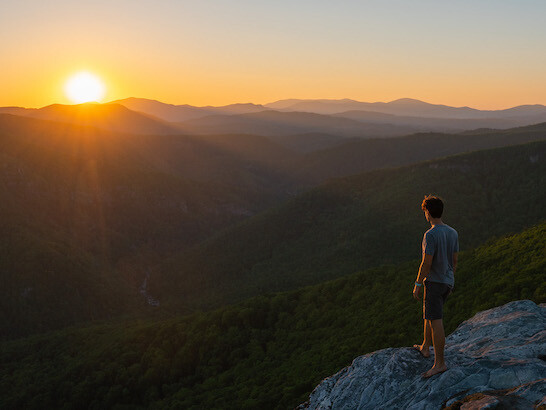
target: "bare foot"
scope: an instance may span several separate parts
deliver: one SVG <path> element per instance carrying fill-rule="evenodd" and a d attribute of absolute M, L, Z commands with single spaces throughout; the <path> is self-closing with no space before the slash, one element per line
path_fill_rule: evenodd
<path fill-rule="evenodd" d="M 417 345 L 417 344 L 412 347 L 415 349 L 425 358 L 429 358 L 430 356 L 430 352 L 429 347 L 425 348 L 424 349 L 422 345 Z"/>
<path fill-rule="evenodd" d="M 422 377 L 425 378 L 429 378 L 437 374 L 439 374 L 444 372 L 447 370 L 447 366 L 445 364 L 442 366 L 434 366 L 426 372 L 422 374 Z"/>

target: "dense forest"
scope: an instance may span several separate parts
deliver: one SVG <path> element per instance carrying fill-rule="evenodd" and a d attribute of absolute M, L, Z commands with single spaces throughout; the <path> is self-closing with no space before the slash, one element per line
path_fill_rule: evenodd
<path fill-rule="evenodd" d="M 34 408 L 95 409 L 114 408 L 201 409 L 290 408 L 303 401 L 320 380 L 348 364 L 355 356 L 386 347 L 407 346 L 419 341 L 422 336 L 421 305 L 410 296 L 419 260 L 401 264 L 377 267 L 317 285 L 285 293 L 269 294 L 213 311 L 160 321 L 144 320 L 136 321 L 118 320 L 92 326 L 68 329 L 1 344 L 0 388 L 4 408 Z M 497 239 L 475 249 L 461 252 L 454 291 L 445 308 L 446 333 L 452 332 L 461 322 L 481 310 L 519 299 L 530 299 L 536 302 L 546 302 L 545 270 L 546 226 L 545 222 L 517 234 Z"/>
<path fill-rule="evenodd" d="M 428 225 L 419 207 L 424 193 L 439 193 L 446 201 L 445 222 L 457 228 L 460 233 L 462 249 L 470 249 L 492 237 L 518 231 L 532 225 L 543 217 L 546 206 L 546 142 L 537 142 L 518 146 L 473 152 L 430 161 L 406 167 L 375 171 L 332 181 L 297 197 L 281 206 L 260 214 L 216 235 L 199 245 L 163 263 L 152 278 L 154 290 L 166 303 L 177 308 L 212 306 L 235 301 L 269 291 L 280 291 L 315 283 L 382 264 L 395 264 L 419 256 L 422 234 Z"/>
<path fill-rule="evenodd" d="M 450 214 L 451 222 L 465 230 L 466 246 L 475 246 L 492 235 L 500 235 L 524 228 L 544 203 L 543 189 L 535 189 L 544 161 L 529 162 L 542 152 L 515 154 L 523 147 L 498 154 L 507 167 L 485 164 L 494 157 L 486 153 L 484 165 L 472 165 L 476 178 L 462 166 L 444 170 L 441 162 L 394 170 L 380 170 L 387 166 L 394 166 L 468 150 L 509 145 L 545 138 L 544 124 L 501 131 L 484 130 L 463 135 L 425 134 L 382 140 L 365 140 L 341 145 L 336 149 L 303 154 L 256 135 L 146 135 L 115 132 L 76 123 L 73 113 L 64 113 L 61 107 L 54 107 L 57 121 L 70 114 L 66 123 L 0 114 L 0 188 L 3 238 L 0 242 L 0 279 L 5 284 L 0 290 L 0 339 L 7 339 L 116 315 L 178 314 L 228 303 L 265 292 L 285 290 L 350 273 L 381 263 L 394 263 L 414 257 L 424 222 L 416 206 L 425 192 L 437 191 L 451 201 L 459 194 L 469 199 L 450 208 L 467 208 L 472 201 L 480 204 L 476 211 L 491 205 L 490 219 L 500 218 L 503 222 L 470 232 L 475 217 Z M 375 252 L 380 245 L 370 241 L 384 216 L 392 208 L 393 200 L 385 189 L 400 189 L 400 207 L 417 212 L 393 214 L 392 221 L 408 221 L 399 226 L 390 226 L 378 237 L 387 243 L 400 228 L 397 251 L 385 259 Z M 519 206 L 509 198 L 512 193 L 533 198 L 527 203 L 529 219 L 521 220 L 521 214 L 506 218 Z M 416 183 L 422 174 L 449 179 L 452 188 L 444 191 L 434 184 Z M 327 178 L 374 169 L 372 173 L 322 184 Z M 149 307 L 143 293 L 160 300 L 161 308 Z M 113 116 L 108 120 L 123 125 L 126 118 Z M 322 183 L 308 194 L 300 192 Z M 478 154 L 467 161 L 483 161 Z M 490 171 L 498 177 L 481 178 Z M 465 161 L 464 156 L 449 161 Z"/>

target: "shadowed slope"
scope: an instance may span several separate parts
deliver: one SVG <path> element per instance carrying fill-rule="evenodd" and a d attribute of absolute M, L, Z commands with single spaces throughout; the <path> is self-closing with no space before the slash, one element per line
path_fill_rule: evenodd
<path fill-rule="evenodd" d="M 271 158 L 285 158 L 287 151 L 267 140 L 242 136 L 207 137 L 199 140 L 181 136 L 151 136 L 109 132 L 95 128 L 4 114 L 0 114 L 0 186 L 3 241 L 0 245 L 0 278 L 7 284 L 0 289 L 4 312 L 9 313 L 9 320 L 1 321 L 0 338 L 57 328 L 80 321 L 108 317 L 130 311 L 143 300 L 138 293 L 149 267 L 167 252 L 178 251 L 204 238 L 222 227 L 253 214 L 280 200 L 277 179 L 285 178 L 267 167 Z"/>
<path fill-rule="evenodd" d="M 533 141 L 546 140 L 546 123 L 504 130 L 476 130 L 458 134 L 424 133 L 395 138 L 386 139 L 382 138 L 362 140 L 356 139 L 325 150 L 308 153 L 305 158 L 294 171 L 304 180 L 314 183 L 320 183 L 329 178 L 355 174 L 374 169 L 399 166 L 450 155 L 484 149 L 520 144 Z"/>
<path fill-rule="evenodd" d="M 374 171 L 353 177 L 335 180 L 300 196 L 282 206 L 259 215 L 215 237 L 162 265 L 162 276 L 156 276 L 154 283 L 165 299 L 174 304 L 201 305 L 207 301 L 215 305 L 270 291 L 284 290 L 347 274 L 363 268 L 410 259 L 420 254 L 421 237 L 427 226 L 419 207 L 423 194 L 436 193 L 448 200 L 445 222 L 459 229 L 462 248 L 473 247 L 490 237 L 521 229 L 543 217 L 543 210 L 546 205 L 546 141 L 519 146 L 479 152 L 427 162 L 403 168 Z"/>

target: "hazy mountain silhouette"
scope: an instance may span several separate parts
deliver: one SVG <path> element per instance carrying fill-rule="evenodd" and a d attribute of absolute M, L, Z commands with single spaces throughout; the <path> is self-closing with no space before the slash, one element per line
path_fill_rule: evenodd
<path fill-rule="evenodd" d="M 12 106 L 14 107 L 0 107 L 0 114 L 5 114 L 20 115 L 27 116 L 31 114 L 29 113 L 36 111 L 37 109 L 30 108 L 18 107 Z"/>
<path fill-rule="evenodd" d="M 352 106 L 360 104 L 355 100 L 344 98 L 346 99 L 286 99 L 280 100 L 270 103 L 264 104 L 264 106 L 277 110 L 283 110 L 288 109 L 295 104 L 298 104 L 304 102 L 312 102 L 316 103 L 316 106 L 319 107 L 323 106 L 323 109 L 327 109 L 325 107 L 329 105 L 336 106 L 334 105 L 343 106 Z"/>
<path fill-rule="evenodd" d="M 408 98 L 403 98 L 386 103 L 382 102 L 371 103 L 345 99 L 339 100 L 300 100 L 296 99 L 282 100 L 264 105 L 267 107 L 284 111 L 300 111 L 324 114 L 337 114 L 347 111 L 367 111 L 404 116 L 461 119 L 490 119 L 494 118 L 513 119 L 528 117 L 527 125 L 536 122 L 542 122 L 546 120 L 546 106 L 540 105 L 524 105 L 502 110 L 480 110 L 468 107 L 454 107 L 438 104 L 430 104 L 419 100 Z"/>
<path fill-rule="evenodd" d="M 415 116 L 435 117 L 458 118 L 472 118 L 481 111 L 467 107 L 451 107 L 443 105 L 438 105 L 430 104 L 414 99 L 404 98 L 387 103 L 379 102 L 369 103 L 346 99 L 338 100 L 292 100 L 286 101 L 282 100 L 264 105 L 271 108 L 278 107 L 283 111 L 296 111 L 313 112 L 323 114 L 334 114 L 348 111 L 361 110 L 398 115 Z"/>
<path fill-rule="evenodd" d="M 480 128 L 491 128 L 504 129 L 546 121 L 546 107 L 541 105 L 524 105 L 503 110 L 479 110 L 467 107 L 454 107 L 427 103 L 413 99 L 405 98 L 385 103 L 368 103 L 348 99 L 332 100 L 325 99 L 315 100 L 287 99 L 264 105 L 248 104 L 233 104 L 221 107 L 206 106 L 200 107 L 165 104 L 158 101 L 139 98 L 129 98 L 115 101 L 132 110 L 145 113 L 173 122 L 182 122 L 184 132 L 202 134 L 244 133 L 286 137 L 291 134 L 307 134 L 306 139 L 311 144 L 306 148 L 297 140 L 290 143 L 283 137 L 284 145 L 306 151 L 311 151 L 313 146 L 320 148 L 327 147 L 324 140 L 314 141 L 310 138 L 310 134 L 328 134 L 343 137 L 388 137 L 405 135 L 416 132 L 457 132 Z M 354 125 L 336 123 L 316 117 L 300 117 L 299 122 L 288 116 L 282 117 L 272 111 L 311 113 L 345 118 L 358 121 L 366 125 L 358 127 Z M 225 116 L 262 113 L 262 115 L 237 117 L 229 119 Z M 333 140 L 330 146 L 336 145 Z"/>
<path fill-rule="evenodd" d="M 176 105 L 163 103 L 159 101 L 141 98 L 128 98 L 111 102 L 120 104 L 132 110 L 150 114 L 167 121 L 174 122 L 181 122 L 191 119 L 198 118 L 210 115 L 223 114 L 240 114 L 263 111 L 269 109 L 263 106 L 250 103 L 246 104 L 234 104 L 217 107 L 212 106 L 198 107 L 187 105 Z"/>
<path fill-rule="evenodd" d="M 87 126 L 92 126 L 110 131 L 140 134 L 176 134 L 181 132 L 176 127 L 160 119 L 147 114 L 135 112 L 119 104 L 108 104 L 87 103 L 76 105 L 67 105 L 55 104 L 38 109 L 29 111 L 28 115 L 34 118 L 50 120 Z"/>
<path fill-rule="evenodd" d="M 70 105 L 55 104 L 37 109 L 32 109 L 17 107 L 0 107 L 0 113 L 6 113 L 53 121 L 94 127 L 109 131 L 139 134 L 181 134 L 180 130 L 175 125 L 153 116 L 147 113 L 137 112 L 131 110 L 120 104 L 111 104 L 85 103 L 84 104 Z"/>
<path fill-rule="evenodd" d="M 486 118 L 482 119 L 468 118 L 467 119 L 453 118 L 415 117 L 389 114 L 367 111 L 357 111 L 348 111 L 331 115 L 335 116 L 352 119 L 369 123 L 384 124 L 389 124 L 401 126 L 409 126 L 417 128 L 421 131 L 436 132 L 458 132 L 471 129 L 486 128 L 506 129 L 524 125 L 528 125 L 530 121 L 529 117 L 507 118 Z M 533 115 L 532 122 L 538 119 L 542 121 L 546 119 L 546 113 L 541 116 Z"/>
<path fill-rule="evenodd" d="M 193 134 L 247 133 L 273 137 L 309 133 L 317 133 L 335 135 L 342 137 L 358 137 L 362 138 L 377 137 L 390 137 L 408 134 L 416 131 L 418 127 L 365 123 L 351 119 L 305 112 L 282 112 L 270 110 L 255 113 L 236 115 L 217 115 L 204 117 L 179 123 L 180 128 L 184 133 Z"/>
<path fill-rule="evenodd" d="M 360 139 L 358 138 L 350 138 L 340 137 L 335 135 L 318 132 L 307 133 L 283 136 L 273 136 L 268 138 L 290 149 L 298 152 L 307 153 L 318 151 L 337 146 L 342 145 L 354 139 Z"/>

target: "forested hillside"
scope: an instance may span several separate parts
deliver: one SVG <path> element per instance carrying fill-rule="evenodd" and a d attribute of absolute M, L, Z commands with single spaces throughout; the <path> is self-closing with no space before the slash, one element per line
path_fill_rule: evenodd
<path fill-rule="evenodd" d="M 396 138 L 356 139 L 334 147 L 309 153 L 294 171 L 300 175 L 302 180 L 312 184 L 324 181 L 329 178 L 356 174 L 375 169 L 400 166 L 455 154 L 519 144 L 546 139 L 546 123 L 523 127 L 506 130 L 495 130 L 483 129 L 457 134 L 433 133 L 420 133 Z"/>
<path fill-rule="evenodd" d="M 427 228 L 420 206 L 424 194 L 436 193 L 446 200 L 444 221 L 459 230 L 462 249 L 473 248 L 493 236 L 514 232 L 532 225 L 543 216 L 546 205 L 546 141 L 524 145 L 459 155 L 401 168 L 374 171 L 351 177 L 336 180 L 308 192 L 275 209 L 263 213 L 219 234 L 163 264 L 161 271 L 153 276 L 156 291 L 164 301 L 178 307 L 203 306 L 227 303 L 270 291 L 285 290 L 334 278 L 373 266 L 409 260 L 419 255 L 422 235 Z"/>
<path fill-rule="evenodd" d="M 287 150 L 263 139 L 234 136 L 230 141 L 216 141 L 213 135 L 199 141 L 175 136 L 140 136 L 108 132 L 93 128 L 0 114 L 0 186 L 3 239 L 0 243 L 0 278 L 4 284 L 0 289 L 0 301 L 3 319 L 0 323 L 0 338 L 37 332 L 70 324 L 135 311 L 146 300 L 138 293 L 150 267 L 168 252 L 182 249 L 203 239 L 220 228 L 247 217 L 279 201 L 283 197 L 274 181 L 287 181 L 267 165 L 268 158 L 285 157 Z"/>
<path fill-rule="evenodd" d="M 355 356 L 385 347 L 408 346 L 420 341 L 422 336 L 421 304 L 412 298 L 411 292 L 419 263 L 417 259 L 404 264 L 379 267 L 318 285 L 286 293 L 270 294 L 214 311 L 163 321 L 117 322 L 85 328 L 74 328 L 1 344 L 0 388 L 4 407 L 9 409 L 28 408 L 153 408 L 157 409 L 202 408 L 242 409 L 261 408 L 292 408 L 303 401 L 320 380 L 347 365 Z M 491 241 L 477 249 L 461 252 L 454 293 L 450 297 L 445 308 L 446 333 L 452 332 L 459 323 L 479 311 L 519 299 L 530 299 L 538 303 L 546 302 L 545 272 L 546 224 L 542 223 L 519 234 Z"/>
<path fill-rule="evenodd" d="M 256 135 L 134 135 L 74 124 L 40 120 L 16 115 L 0 114 L 0 185 L 3 237 L 0 246 L 0 278 L 7 284 L 0 289 L 0 298 L 7 319 L 0 323 L 0 338 L 13 337 L 121 314 L 141 314 L 146 307 L 146 295 L 158 298 L 167 311 L 185 312 L 197 307 L 208 307 L 273 290 L 283 290 L 348 273 L 374 264 L 414 257 L 415 248 L 409 241 L 387 260 L 359 251 L 367 239 L 346 224 L 367 227 L 366 216 L 359 216 L 362 196 L 382 190 L 382 183 L 373 183 L 355 202 L 344 188 L 353 182 L 336 181 L 263 216 L 241 228 L 243 233 L 220 235 L 219 245 L 210 237 L 218 232 L 278 204 L 333 176 L 403 164 L 463 150 L 510 144 L 545 138 L 544 125 L 506 131 L 486 131 L 459 136 L 419 135 L 385 141 L 375 140 L 341 149 L 303 154 Z M 178 258 L 169 263 L 169 258 L 209 238 L 188 260 L 184 255 L 184 272 L 179 272 Z M 419 237 L 422 224 L 419 218 L 407 236 Z M 113 112 L 109 118 L 119 125 L 128 119 Z M 534 169 L 544 163 L 531 164 L 531 177 L 521 189 L 532 183 Z M 433 187 L 415 185 L 416 189 L 424 188 L 411 203 Z M 414 185 L 411 178 L 399 183 L 405 191 L 407 184 Z M 376 218 L 375 208 L 361 208 Z M 338 219 L 348 205 L 345 222 Z M 97 104 L 85 108 L 109 109 Z M 381 206 L 381 193 L 375 206 Z M 492 193 L 486 185 L 483 192 Z M 508 232 L 500 229 L 492 234 Z"/>

